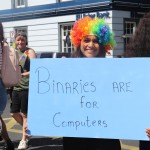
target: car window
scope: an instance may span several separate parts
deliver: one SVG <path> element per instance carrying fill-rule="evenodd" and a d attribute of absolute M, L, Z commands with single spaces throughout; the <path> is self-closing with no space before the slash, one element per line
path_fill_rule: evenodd
<path fill-rule="evenodd" d="M 53 58 L 53 53 L 51 52 L 47 52 L 45 53 L 41 53 L 40 58 Z"/>
<path fill-rule="evenodd" d="M 70 53 L 57 53 L 57 58 L 59 58 L 66 57 L 68 58 L 72 55 Z"/>
<path fill-rule="evenodd" d="M 37 58 L 60 58 L 65 57 L 69 58 L 71 55 L 71 53 L 55 52 L 37 52 Z"/>

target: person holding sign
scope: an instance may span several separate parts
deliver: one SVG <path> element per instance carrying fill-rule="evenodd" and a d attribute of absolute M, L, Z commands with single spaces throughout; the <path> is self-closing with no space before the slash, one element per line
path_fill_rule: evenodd
<path fill-rule="evenodd" d="M 0 140 L 3 140 L 4 138 L 5 144 L 6 142 L 4 149 L 9 150 L 13 150 L 15 149 L 13 144 L 9 137 L 5 123 L 2 118 L 2 116 L 1 116 L 6 106 L 7 100 L 7 95 L 6 90 L 2 81 L 1 75 L 2 63 L 3 63 L 2 59 L 3 55 L 2 56 L 4 41 L 4 36 L 2 23 L 0 21 Z"/>
<path fill-rule="evenodd" d="M 136 29 L 134 34 L 129 43 L 127 46 L 126 50 L 124 54 L 124 57 L 150 57 L 150 12 L 149 12 L 145 14 L 143 18 L 141 18 L 139 23 Z M 140 150 L 150 150 L 150 141 L 140 141 Z M 149 139 L 150 139 L 150 128 L 147 128 L 145 131 Z M 146 119 L 148 119 L 147 117 Z"/>
<path fill-rule="evenodd" d="M 105 57 L 106 53 L 110 54 L 110 50 L 115 46 L 115 42 L 113 33 L 111 31 L 109 26 L 105 21 L 104 19 L 95 18 L 93 19 L 88 16 L 84 17 L 86 18 L 81 19 L 76 22 L 75 23 L 70 34 L 71 38 L 71 41 L 75 48 L 75 50 L 72 54 L 73 59 L 74 58 L 88 58 L 101 57 Z M 121 150 L 120 140 L 116 139 L 106 139 L 86 138 L 85 138 L 63 137 L 63 142 L 64 150 Z"/>
<path fill-rule="evenodd" d="M 14 119 L 22 126 L 23 126 L 23 134 L 22 139 L 19 144 L 18 149 L 27 149 L 28 145 L 28 137 L 30 137 L 26 134 L 27 128 L 27 120 L 28 94 L 29 81 L 30 67 L 30 59 L 36 58 L 36 55 L 34 50 L 27 47 L 27 35 L 22 32 L 18 33 L 15 38 L 16 44 L 19 56 L 20 56 L 20 60 L 19 61 L 21 66 L 22 74 L 22 78 L 20 82 L 17 86 L 13 87 L 12 97 L 11 114 Z"/>

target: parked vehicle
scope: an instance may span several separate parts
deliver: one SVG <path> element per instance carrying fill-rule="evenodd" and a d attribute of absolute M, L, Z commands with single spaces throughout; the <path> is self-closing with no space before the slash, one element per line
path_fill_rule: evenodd
<path fill-rule="evenodd" d="M 37 52 L 36 55 L 37 53 L 37 58 L 58 58 L 67 57 L 67 58 L 71 56 L 71 53 L 57 52 Z"/>

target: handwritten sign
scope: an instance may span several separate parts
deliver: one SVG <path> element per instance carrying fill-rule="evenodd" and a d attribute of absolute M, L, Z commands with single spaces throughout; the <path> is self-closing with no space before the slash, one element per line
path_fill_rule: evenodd
<path fill-rule="evenodd" d="M 31 61 L 31 70 L 29 90 L 28 124 L 31 135 L 40 136 L 58 136 L 81 137 L 105 138 L 143 140 L 148 140 L 145 131 L 146 127 L 150 127 L 150 71 L 149 66 L 150 62 L 149 58 L 128 58 L 121 59 L 115 58 L 111 59 L 101 58 L 69 58 L 65 59 L 59 58 L 61 59 L 36 59 Z"/>

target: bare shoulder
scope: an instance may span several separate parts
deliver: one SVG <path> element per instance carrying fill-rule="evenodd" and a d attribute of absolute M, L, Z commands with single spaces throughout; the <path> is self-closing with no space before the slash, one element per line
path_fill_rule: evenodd
<path fill-rule="evenodd" d="M 28 51 L 30 53 L 35 53 L 35 50 L 31 48 L 29 48 Z"/>
<path fill-rule="evenodd" d="M 34 49 L 29 48 L 28 53 L 29 58 L 36 58 L 36 54 Z"/>

